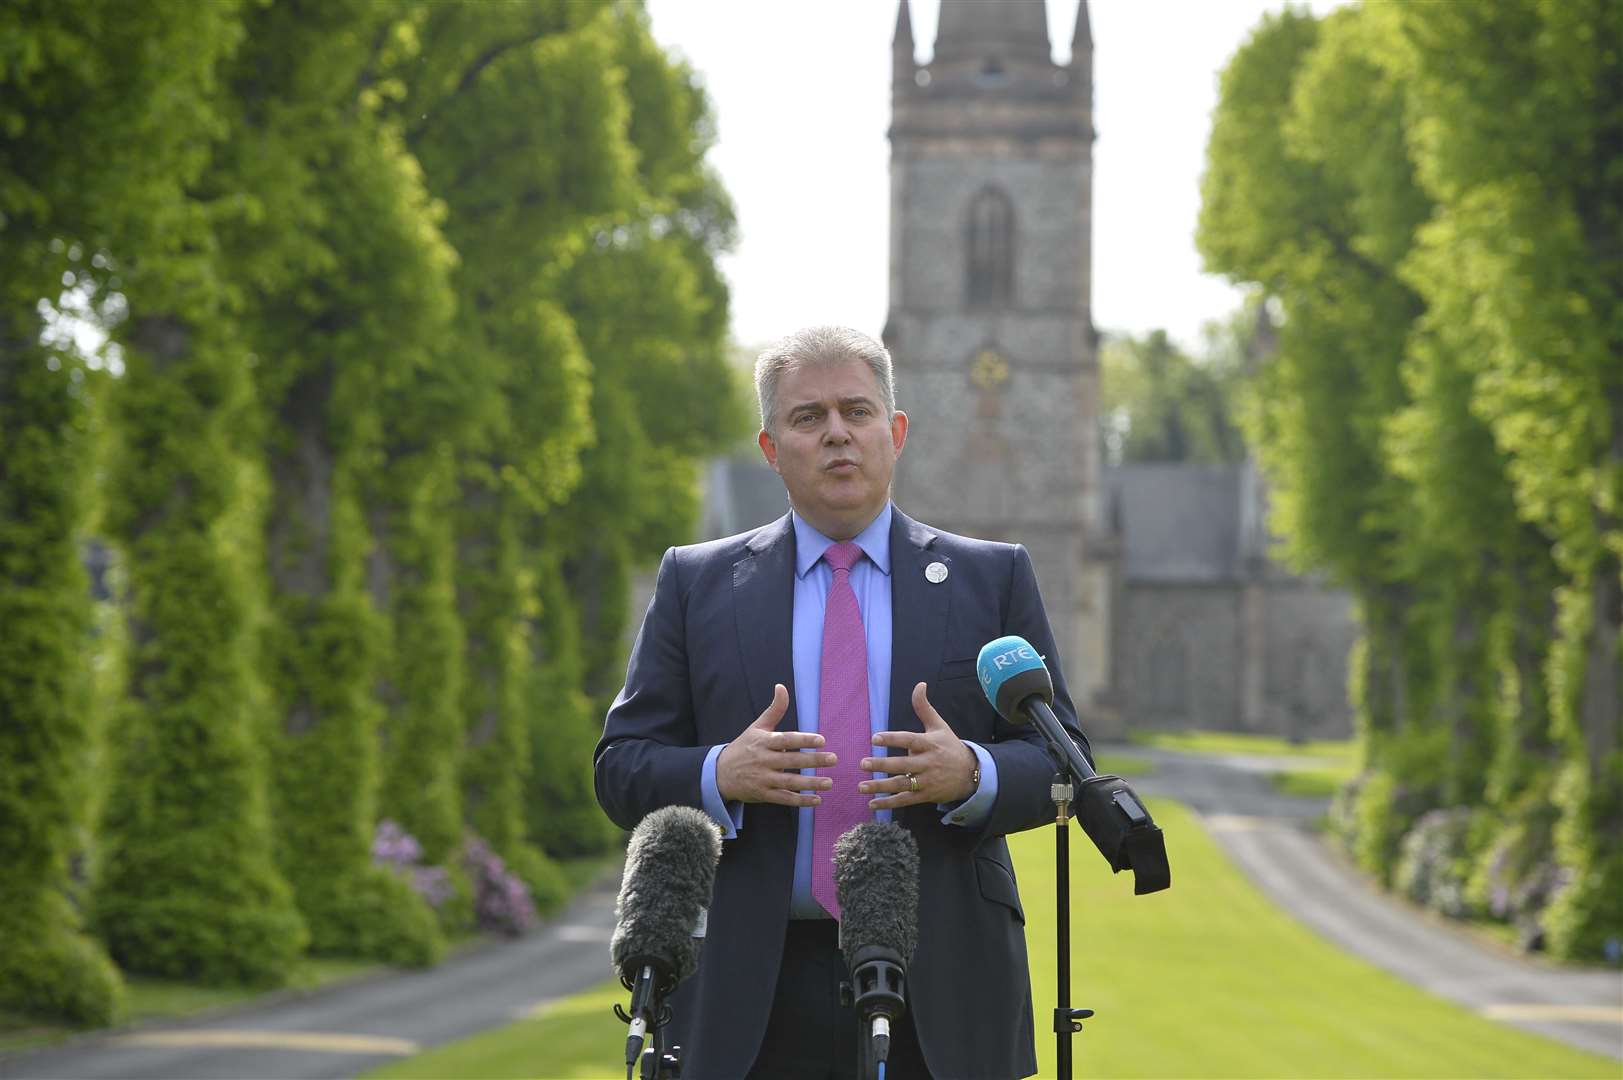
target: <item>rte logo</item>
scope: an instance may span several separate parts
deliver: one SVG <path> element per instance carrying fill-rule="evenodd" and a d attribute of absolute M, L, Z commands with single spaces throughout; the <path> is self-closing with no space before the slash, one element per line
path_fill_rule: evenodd
<path fill-rule="evenodd" d="M 1017 666 L 1028 666 L 1039 659 L 1033 648 L 1026 644 L 1022 645 L 992 657 L 992 666 L 999 671 Z"/>

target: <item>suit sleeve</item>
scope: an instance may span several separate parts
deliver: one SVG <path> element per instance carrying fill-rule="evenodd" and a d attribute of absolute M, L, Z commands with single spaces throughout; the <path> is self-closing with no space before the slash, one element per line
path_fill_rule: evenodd
<path fill-rule="evenodd" d="M 1050 797 L 1050 782 L 1056 769 L 1041 734 L 1030 724 L 1012 724 L 999 717 L 994 726 L 996 739 L 986 747 L 998 766 L 998 795 L 990 816 L 980 831 L 984 834 L 999 835 L 1045 825 L 1054 820 L 1054 806 Z M 1078 725 L 1076 712 L 1060 666 L 1057 647 L 1041 599 L 1029 554 L 1023 546 L 1017 546 L 1011 564 L 1010 578 L 1005 591 L 1006 606 L 1003 618 L 1003 633 L 1026 638 L 1045 659 L 1055 685 L 1054 712 L 1091 764 L 1091 747 Z"/>
<path fill-rule="evenodd" d="M 632 830 L 650 811 L 673 804 L 704 808 L 700 781 L 709 746 L 698 745 L 689 677 L 686 636 L 685 601 L 680 581 L 680 568 L 674 549 L 667 551 L 659 568 L 653 597 L 631 653 L 624 687 L 608 710 L 603 733 L 594 752 L 594 787 L 600 806 L 619 827 Z"/>

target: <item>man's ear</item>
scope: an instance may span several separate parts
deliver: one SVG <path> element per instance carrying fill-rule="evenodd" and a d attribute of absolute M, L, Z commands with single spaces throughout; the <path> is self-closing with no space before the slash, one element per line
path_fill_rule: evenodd
<path fill-rule="evenodd" d="M 905 443 L 908 430 L 908 418 L 905 412 L 898 410 L 893 415 L 891 422 L 891 431 L 895 454 L 899 457 Z"/>
<path fill-rule="evenodd" d="M 777 462 L 778 452 L 774 441 L 767 431 L 763 429 L 758 434 L 758 442 L 766 461 L 775 472 L 779 472 Z"/>

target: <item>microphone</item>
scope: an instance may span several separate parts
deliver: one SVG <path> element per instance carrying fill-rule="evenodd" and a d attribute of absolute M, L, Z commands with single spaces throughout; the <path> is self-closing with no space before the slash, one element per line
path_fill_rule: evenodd
<path fill-rule="evenodd" d="M 631 1025 L 625 1049 L 628 1077 L 641 1055 L 649 1029 L 660 1025 L 659 1002 L 696 969 L 701 941 L 694 936 L 710 902 L 721 848 L 720 830 L 704 812 L 690 807 L 670 806 L 651 812 L 637 825 L 628 844 L 626 863 L 616 907 L 617 923 L 611 939 L 611 957 L 625 988 L 633 992 L 629 1015 L 615 1009 Z"/>
<path fill-rule="evenodd" d="M 1041 656 L 1025 639 L 1012 635 L 990 641 L 981 649 L 977 661 L 977 673 L 985 694 L 1000 716 L 1012 723 L 1035 723 L 1051 746 L 1064 755 L 1071 772 L 1079 784 L 1098 775 L 1053 712 L 1051 705 L 1054 697 L 1052 681 Z"/>
<path fill-rule="evenodd" d="M 986 696 L 1000 716 L 1012 723 L 1034 723 L 1058 758 L 1062 758 L 1077 785 L 1074 798 L 1076 818 L 1115 871 L 1133 869 L 1136 895 L 1169 888 L 1170 871 L 1161 830 L 1126 781 L 1114 775 L 1099 776 L 1052 711 L 1053 685 L 1041 655 L 1024 638 L 1010 635 L 986 643 L 977 658 L 977 673 Z"/>
<path fill-rule="evenodd" d="M 834 846 L 834 878 L 840 911 L 839 946 L 849 969 L 854 1004 L 870 1032 L 869 1051 L 875 1064 L 888 1061 L 891 1023 L 905 1013 L 905 970 L 916 948 L 918 936 L 918 848 L 912 834 L 895 823 L 864 822 L 843 834 Z"/>

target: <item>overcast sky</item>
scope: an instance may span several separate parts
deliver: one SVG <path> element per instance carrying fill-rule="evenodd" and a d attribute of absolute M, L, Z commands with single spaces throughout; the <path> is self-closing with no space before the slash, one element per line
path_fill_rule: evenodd
<path fill-rule="evenodd" d="M 711 156 L 737 206 L 740 245 L 722 264 L 732 288 L 733 337 L 745 344 L 763 343 L 805 324 L 836 321 L 878 335 L 887 311 L 889 92 L 896 0 L 647 0 L 655 37 L 687 59 L 702 76 L 715 106 L 720 139 Z M 1264 13 L 1281 9 L 1284 0 L 1091 0 L 1090 9 L 1095 48 L 1094 316 L 1100 328 L 1141 333 L 1161 326 L 1192 348 L 1202 324 L 1238 307 L 1241 295 L 1220 279 L 1202 273 L 1192 237 L 1199 205 L 1199 182 L 1219 71 Z M 1050 35 L 1061 60 L 1067 62 L 1078 0 L 1048 0 Z M 915 38 L 922 60 L 931 50 L 940 0 L 911 0 Z M 1337 0 L 1314 0 L 1308 6 L 1322 14 Z"/>

